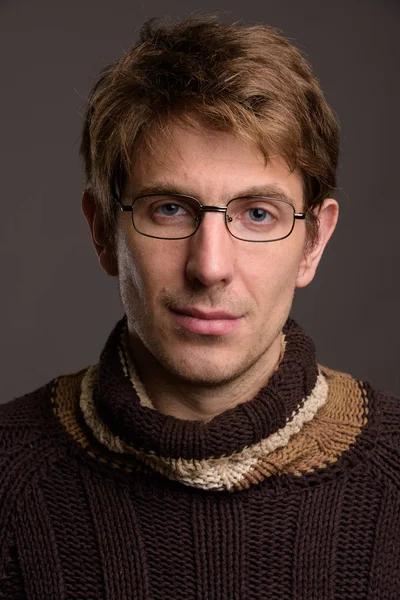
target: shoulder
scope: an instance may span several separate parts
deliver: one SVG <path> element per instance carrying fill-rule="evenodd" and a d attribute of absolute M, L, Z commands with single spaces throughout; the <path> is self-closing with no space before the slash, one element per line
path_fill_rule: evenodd
<path fill-rule="evenodd" d="M 51 394 L 51 390 L 54 382 L 52 381 L 42 387 L 32 392 L 8 402 L 0 405 L 0 448 L 6 450 L 22 442 L 22 440 L 35 437 L 40 434 L 40 431 L 47 428 L 51 417 L 51 413 L 49 401 Z"/>
<path fill-rule="evenodd" d="M 16 518 L 20 511 L 24 512 L 25 503 L 32 501 L 32 491 L 36 489 L 35 485 L 49 475 L 50 471 L 57 468 L 59 461 L 66 458 L 70 462 L 73 449 L 65 426 L 59 418 L 55 404 L 58 390 L 62 389 L 62 394 L 66 401 L 73 402 L 73 396 L 79 399 L 79 389 L 80 373 L 57 378 L 36 390 L 0 406 L 0 572 L 3 560 L 7 560 L 6 555 Z M 61 405 L 62 399 L 58 398 Z"/>
<path fill-rule="evenodd" d="M 66 409 L 78 403 L 80 384 L 85 369 L 77 373 L 58 377 L 36 390 L 0 406 L 0 464 L 4 469 L 6 464 L 10 467 L 13 462 L 22 466 L 36 461 L 39 453 L 41 458 L 45 456 L 58 451 L 64 442 L 68 441 L 68 433 L 64 424 L 60 419 L 58 413 L 60 404 Z"/>
<path fill-rule="evenodd" d="M 380 481 L 392 482 L 400 491 L 400 399 L 375 387 L 370 382 L 358 380 L 350 375 L 329 369 L 325 367 L 320 368 L 328 383 L 330 396 L 336 397 L 334 404 L 342 416 L 343 422 L 347 421 L 354 433 L 354 437 L 351 454 L 355 457 L 367 457 L 366 465 Z"/>
<path fill-rule="evenodd" d="M 372 456 L 372 460 L 376 466 L 379 473 L 388 478 L 400 489 L 400 399 L 388 393 L 369 386 L 370 394 L 373 399 L 375 413 L 378 426 L 378 431 L 377 442 Z"/>
<path fill-rule="evenodd" d="M 58 377 L 37 390 L 0 406 L 0 531 L 6 531 L 14 510 L 36 482 L 48 476 L 51 471 L 57 468 L 58 462 L 67 459 L 70 465 L 71 458 L 79 451 L 74 443 L 68 430 L 69 413 L 75 410 L 79 402 L 80 383 L 86 369 L 77 373 Z M 60 418 L 59 411 L 63 411 L 64 421 Z"/>

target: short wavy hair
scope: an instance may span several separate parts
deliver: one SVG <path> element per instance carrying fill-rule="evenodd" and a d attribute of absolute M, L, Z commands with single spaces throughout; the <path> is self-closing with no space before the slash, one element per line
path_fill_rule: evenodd
<path fill-rule="evenodd" d="M 302 53 L 275 28 L 265 25 L 222 24 L 213 18 L 192 17 L 176 22 L 148 20 L 141 29 L 139 40 L 129 51 L 103 71 L 90 94 L 82 132 L 81 151 L 85 169 L 86 187 L 93 192 L 104 216 L 105 230 L 111 237 L 115 227 L 116 197 L 121 194 L 133 160 L 144 144 L 154 148 L 154 141 L 167 132 L 169 124 L 178 123 L 187 126 L 201 125 L 212 130 L 230 132 L 256 146 L 268 161 L 270 156 L 280 154 L 292 170 L 297 169 L 303 177 L 305 210 L 318 205 L 335 190 L 339 148 L 339 127 L 337 119 L 327 102 L 315 77 Z M 317 217 L 309 210 L 308 229 L 311 238 L 317 237 Z"/>

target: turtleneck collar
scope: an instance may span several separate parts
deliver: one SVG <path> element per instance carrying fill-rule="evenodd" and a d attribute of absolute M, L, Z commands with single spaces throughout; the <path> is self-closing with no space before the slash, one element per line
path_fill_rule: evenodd
<path fill-rule="evenodd" d="M 117 325 L 111 334 L 101 355 L 99 365 L 89 368 L 82 382 L 81 407 L 85 419 L 97 439 L 110 450 L 122 454 L 131 454 L 165 476 L 191 486 L 219 490 L 243 489 L 263 479 L 256 467 L 272 452 L 287 445 L 291 437 L 300 431 L 304 424 L 312 420 L 319 409 L 327 400 L 328 388 L 325 378 L 318 370 L 313 342 L 293 320 L 289 319 L 284 327 L 285 351 L 278 368 L 264 388 L 251 400 L 224 412 L 208 422 L 181 420 L 155 410 L 129 359 L 126 341 L 126 321 L 124 317 Z"/>

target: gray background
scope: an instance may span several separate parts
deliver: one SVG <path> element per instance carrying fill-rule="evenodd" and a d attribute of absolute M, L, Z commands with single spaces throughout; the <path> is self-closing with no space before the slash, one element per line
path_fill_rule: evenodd
<path fill-rule="evenodd" d="M 297 291 L 293 315 L 316 340 L 319 362 L 372 381 L 376 386 L 400 395 L 399 243 L 400 205 L 398 196 L 399 158 L 399 0 L 352 1 L 288 0 L 197 2 L 147 0 L 140 2 L 123 0 L 103 1 L 0 1 L 1 113 L 1 311 L 1 402 L 29 391 L 61 373 L 73 371 L 95 361 L 110 330 L 122 313 L 115 281 L 106 277 L 98 266 L 80 209 L 82 174 L 78 156 L 79 136 L 85 100 L 97 72 L 106 64 L 117 57 L 135 41 L 140 24 L 149 16 L 184 16 L 193 11 L 220 11 L 224 20 L 260 21 L 278 26 L 306 52 L 328 98 L 340 118 L 342 133 L 340 185 L 341 220 L 314 282 L 307 289 Z"/>

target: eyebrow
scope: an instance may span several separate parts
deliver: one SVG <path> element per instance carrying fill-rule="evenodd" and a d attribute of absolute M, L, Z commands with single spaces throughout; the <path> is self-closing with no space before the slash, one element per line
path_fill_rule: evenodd
<path fill-rule="evenodd" d="M 235 194 L 230 200 L 234 198 L 251 197 L 261 196 L 274 198 L 284 200 L 293 204 L 293 201 L 285 190 L 278 183 L 269 183 L 267 184 L 254 186 L 242 190 Z M 176 184 L 165 182 L 161 182 L 150 185 L 143 186 L 137 189 L 133 195 L 133 199 L 143 196 L 154 194 L 164 194 L 162 195 L 177 194 L 191 196 L 199 199 L 196 195 L 186 191 Z"/>

